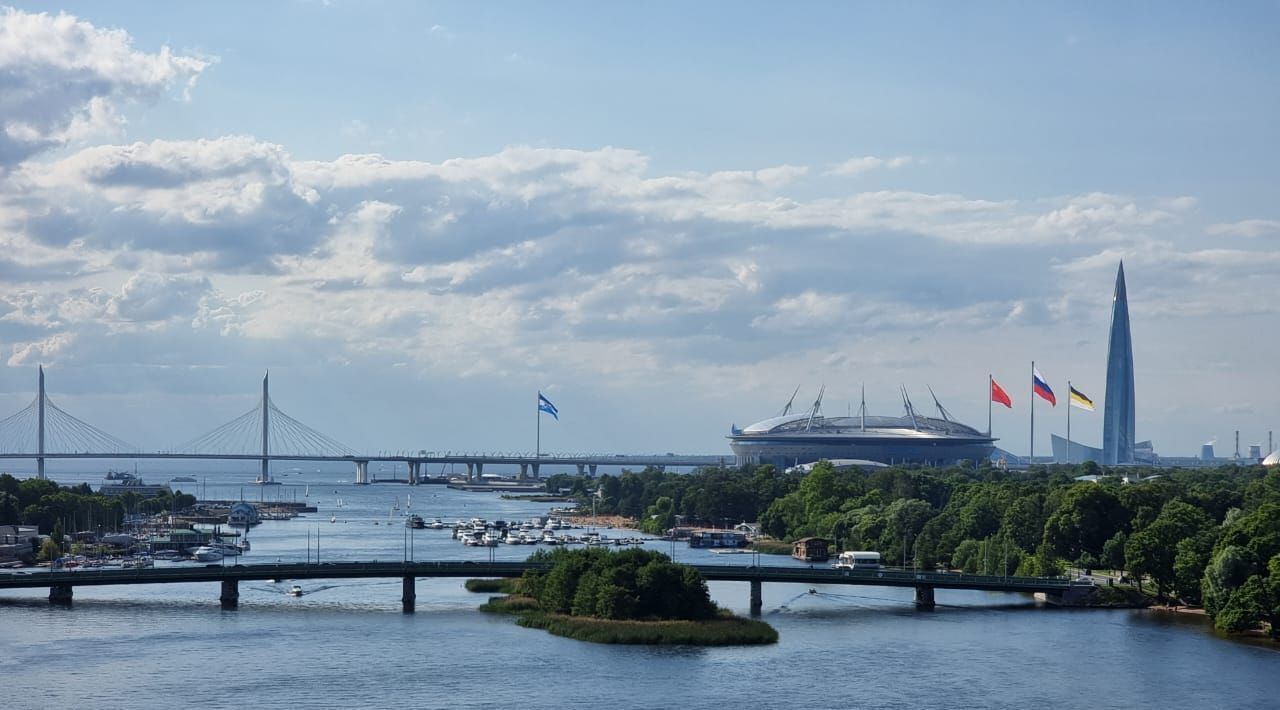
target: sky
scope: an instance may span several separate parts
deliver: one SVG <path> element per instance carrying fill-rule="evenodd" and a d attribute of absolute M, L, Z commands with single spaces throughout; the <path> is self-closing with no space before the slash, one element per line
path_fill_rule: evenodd
<path fill-rule="evenodd" d="M 855 411 L 863 385 L 871 413 L 900 414 L 903 384 L 921 412 L 933 409 L 927 387 L 961 420 L 985 429 L 988 373 L 1013 395 L 1014 408 L 993 413 L 1001 448 L 1028 451 L 1031 361 L 1061 395 L 1068 380 L 1098 403 L 1097 413 L 1072 413 L 1073 439 L 1100 446 L 1107 332 L 1116 267 L 1124 260 L 1133 327 L 1138 433 L 1164 455 L 1194 455 L 1210 439 L 1229 455 L 1235 429 L 1246 447 L 1280 428 L 1279 324 L 1280 228 L 1280 6 L 1276 3 L 808 3 L 804 4 L 284 2 L 39 4 L 0 7 L 0 418 L 32 401 L 38 364 L 46 366 L 50 398 L 65 410 L 147 450 L 171 448 L 255 407 L 263 371 L 271 370 L 272 400 L 288 414 L 359 451 L 532 451 L 539 389 L 558 406 L 560 420 L 542 420 L 542 451 L 728 453 L 728 429 L 775 415 L 798 385 L 804 408 L 825 384 L 824 413 Z M 1036 452 L 1067 427 L 1062 396 L 1056 409 L 1037 403 Z"/>

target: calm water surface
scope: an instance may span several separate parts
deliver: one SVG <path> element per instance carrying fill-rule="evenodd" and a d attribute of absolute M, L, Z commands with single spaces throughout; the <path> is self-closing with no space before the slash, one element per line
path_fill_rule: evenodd
<path fill-rule="evenodd" d="M 1268 646 L 1225 641 L 1199 625 L 1144 612 L 1043 609 L 1025 596 L 941 590 L 935 612 L 915 611 L 909 590 L 831 586 L 809 595 L 807 586 L 764 585 L 765 619 L 780 631 L 780 643 L 767 647 L 698 649 L 601 646 L 563 639 L 474 611 L 485 597 L 466 593 L 459 580 L 419 580 L 417 614 L 401 614 L 399 580 L 304 580 L 305 597 L 285 596 L 289 584 L 242 583 L 240 610 L 220 611 L 217 584 L 77 588 L 72 608 L 50 607 L 43 591 L 0 591 L 0 706 L 8 708 L 281 707 L 600 708 L 852 708 L 1030 708 L 1278 708 L 1280 653 Z M 544 513 L 551 507 L 429 486 L 350 486 L 331 474 L 298 474 L 278 491 L 244 486 L 245 496 L 304 497 L 307 484 L 319 514 L 254 527 L 245 563 L 306 559 L 308 534 L 319 534 L 322 559 L 400 559 L 407 553 L 404 527 L 389 509 L 396 503 L 428 518 L 521 519 Z M 412 538 L 417 559 L 488 559 L 489 549 L 464 548 L 444 531 L 426 530 Z M 746 614 L 747 584 L 715 583 L 710 586 L 717 603 Z M 677 546 L 677 560 L 750 565 L 751 555 L 717 555 Z M 209 478 L 210 497 L 239 498 L 241 473 Z M 520 559 L 534 548 L 501 546 L 493 551 L 498 559 Z M 670 543 L 654 542 L 651 548 L 671 553 Z"/>

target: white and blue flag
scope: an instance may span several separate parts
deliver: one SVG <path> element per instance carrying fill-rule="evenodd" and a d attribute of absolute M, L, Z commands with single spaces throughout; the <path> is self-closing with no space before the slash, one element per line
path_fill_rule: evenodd
<path fill-rule="evenodd" d="M 558 421 L 558 409 L 544 396 L 539 391 L 538 396 L 538 411 L 550 414 Z"/>

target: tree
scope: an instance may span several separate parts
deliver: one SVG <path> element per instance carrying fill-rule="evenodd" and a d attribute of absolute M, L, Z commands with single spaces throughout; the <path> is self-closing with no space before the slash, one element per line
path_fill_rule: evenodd
<path fill-rule="evenodd" d="M 21 511 L 19 498 L 15 495 L 8 492 L 0 492 L 0 524 L 18 524 L 20 521 L 20 515 Z"/>
<path fill-rule="evenodd" d="M 1104 544 L 1102 557 L 1099 562 L 1106 568 L 1122 572 L 1126 569 L 1125 548 L 1128 537 L 1123 530 L 1118 532 Z"/>
<path fill-rule="evenodd" d="M 1060 507 L 1050 516 L 1045 525 L 1043 539 L 1057 555 L 1075 560 L 1086 551 L 1095 557 L 1101 557 L 1104 543 L 1125 526 L 1126 518 L 1125 510 L 1116 495 L 1106 487 L 1093 483 L 1079 483 L 1068 489 Z"/>
<path fill-rule="evenodd" d="M 1243 546 L 1227 545 L 1216 552 L 1207 566 L 1202 579 L 1202 595 L 1205 609 L 1209 616 L 1216 619 L 1220 612 L 1227 606 L 1232 594 L 1249 578 L 1254 565 L 1251 554 Z"/>
<path fill-rule="evenodd" d="M 1202 587 L 1201 582 L 1206 568 L 1211 560 L 1213 548 L 1217 538 L 1217 531 L 1212 528 L 1207 528 L 1194 536 L 1182 539 L 1177 544 L 1174 562 L 1173 588 L 1178 597 L 1187 603 L 1197 605 L 1202 602 Z"/>
<path fill-rule="evenodd" d="M 525 576 L 525 589 L 548 612 L 609 619 L 708 619 L 718 612 L 697 569 L 672 563 L 666 556 L 656 552 L 635 549 L 617 552 L 601 549 L 571 550 L 559 549 L 549 553 L 541 551 L 531 556 L 530 561 L 551 563 L 550 571 L 528 571 Z"/>
<path fill-rule="evenodd" d="M 1174 588 L 1176 580 L 1175 565 L 1179 542 L 1197 536 L 1212 526 L 1213 522 L 1203 511 L 1181 500 L 1172 500 L 1164 506 L 1157 518 L 1146 528 L 1135 533 L 1130 537 L 1126 546 L 1126 558 L 1130 569 L 1138 575 L 1149 574 L 1156 584 L 1159 597 L 1164 600 L 1167 592 Z M 1193 554 L 1193 548 L 1188 548 L 1188 555 Z M 1193 583 L 1187 580 L 1188 589 Z"/>

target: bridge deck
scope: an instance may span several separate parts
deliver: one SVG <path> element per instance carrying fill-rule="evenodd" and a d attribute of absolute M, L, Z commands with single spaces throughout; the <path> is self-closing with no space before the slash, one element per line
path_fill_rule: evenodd
<path fill-rule="evenodd" d="M 215 582 L 235 580 L 437 577 L 452 578 L 492 577 L 516 577 L 540 565 L 527 562 L 426 561 L 409 562 L 364 562 L 302 563 L 188 566 L 138 569 L 91 569 L 0 572 L 0 589 L 37 588 L 59 585 L 80 586 Z M 1006 577 L 900 570 L 856 570 L 759 566 L 694 565 L 707 580 L 810 584 L 828 584 L 959 589 L 1011 592 L 1064 592 L 1074 585 L 1066 578 Z"/>

